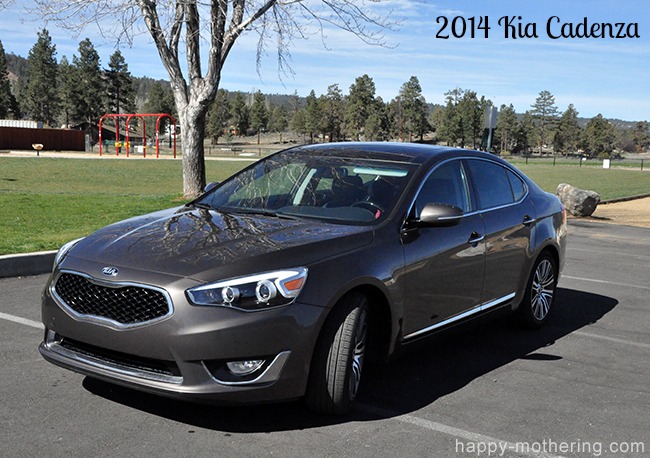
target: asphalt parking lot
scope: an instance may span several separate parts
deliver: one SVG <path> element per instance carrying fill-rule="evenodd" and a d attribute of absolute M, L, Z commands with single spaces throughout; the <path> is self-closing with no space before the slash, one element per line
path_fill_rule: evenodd
<path fill-rule="evenodd" d="M 572 221 L 567 261 L 560 283 L 554 313 L 547 326 L 534 332 L 515 328 L 506 317 L 498 317 L 412 349 L 393 365 L 366 373 L 359 407 L 352 416 L 341 418 L 318 417 L 306 411 L 300 402 L 250 407 L 225 407 L 190 404 L 139 393 L 77 375 L 44 362 L 36 349 L 42 338 L 39 297 L 47 276 L 0 279 L 0 363 L 2 370 L 0 389 L 0 457 L 237 456 L 441 456 L 523 456 L 650 456 L 650 328 L 650 306 L 646 298 L 650 293 L 650 229 Z"/>

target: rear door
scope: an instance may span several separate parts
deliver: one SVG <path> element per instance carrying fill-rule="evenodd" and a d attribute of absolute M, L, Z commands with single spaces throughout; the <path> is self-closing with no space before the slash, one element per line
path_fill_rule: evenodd
<path fill-rule="evenodd" d="M 515 173 L 504 166 L 493 161 L 481 159 L 467 159 L 465 160 L 476 194 L 476 199 L 485 227 L 486 264 L 484 293 L 482 299 L 483 304 L 511 300 L 526 273 L 529 260 L 531 233 L 535 218 L 535 211 L 530 199 L 526 199 L 527 191 L 525 184 Z"/>

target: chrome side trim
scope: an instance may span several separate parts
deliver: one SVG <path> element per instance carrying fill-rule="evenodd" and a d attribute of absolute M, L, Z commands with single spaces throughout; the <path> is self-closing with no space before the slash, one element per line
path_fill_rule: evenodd
<path fill-rule="evenodd" d="M 213 376 L 204 363 L 201 363 L 206 371 L 214 381 L 220 384 L 228 386 L 235 386 L 259 384 L 275 382 L 280 376 L 281 372 L 291 353 L 291 351 L 283 351 L 278 354 L 264 371 L 259 376 L 252 380 L 239 382 L 225 381 L 219 379 Z"/>
<path fill-rule="evenodd" d="M 113 373 L 122 376 L 148 380 L 157 382 L 179 385 L 184 381 L 182 376 L 167 375 L 123 366 L 116 363 L 112 363 L 89 355 L 83 355 L 68 349 L 60 345 L 58 340 L 54 340 L 54 333 L 48 330 L 47 337 L 42 347 L 48 351 L 57 355 L 61 358 L 68 360 L 76 365 L 84 366 L 88 366 L 101 371 Z"/>
<path fill-rule="evenodd" d="M 466 311 L 418 331 L 416 331 L 404 337 L 403 340 L 407 340 L 432 331 L 473 315 L 480 312 L 488 310 L 504 303 L 514 298 L 516 293 L 514 292 L 503 297 L 484 303 Z"/>
<path fill-rule="evenodd" d="M 76 319 L 106 326 L 113 329 L 129 329 L 149 325 L 167 319 L 173 314 L 174 310 L 173 303 L 168 292 L 161 288 L 143 284 L 131 282 L 113 282 L 100 280 L 81 272 L 69 270 L 60 270 L 56 275 L 56 279 L 52 282 L 49 290 L 52 297 L 59 306 L 67 313 Z M 125 324 L 106 318 L 94 315 L 81 314 L 70 308 L 67 304 L 58 294 L 55 287 L 62 273 L 64 273 L 81 276 L 85 278 L 90 282 L 97 285 L 109 288 L 134 287 L 152 290 L 163 294 L 168 304 L 169 312 L 163 316 L 148 321 L 130 324 Z"/>

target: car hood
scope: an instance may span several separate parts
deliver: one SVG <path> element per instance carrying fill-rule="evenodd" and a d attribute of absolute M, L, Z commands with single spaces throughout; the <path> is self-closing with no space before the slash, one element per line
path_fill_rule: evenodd
<path fill-rule="evenodd" d="M 164 273 L 206 281 L 275 269 L 301 266 L 363 246 L 371 241 L 373 232 L 370 227 L 330 224 L 308 219 L 287 219 L 279 217 L 223 213 L 201 209 L 192 210 L 183 207 L 162 211 L 122 221 L 99 230 L 83 239 L 69 252 L 68 256 L 111 266 L 127 267 L 132 269 Z"/>

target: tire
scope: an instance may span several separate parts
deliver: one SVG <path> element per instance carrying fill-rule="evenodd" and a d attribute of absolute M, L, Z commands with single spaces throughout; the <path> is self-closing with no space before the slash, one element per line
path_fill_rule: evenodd
<path fill-rule="evenodd" d="M 551 254 L 547 252 L 543 252 L 536 261 L 530 277 L 528 281 L 523 299 L 518 309 L 518 313 L 521 323 L 528 328 L 539 328 L 546 322 L 552 309 L 558 278 L 558 274 L 557 263 Z"/>
<path fill-rule="evenodd" d="M 353 293 L 343 297 L 335 307 L 324 327 L 316 347 L 312 361 L 308 385 L 305 396 L 307 407 L 314 412 L 331 415 L 344 415 L 350 411 L 357 395 L 365 356 L 367 332 L 367 299 L 363 294 Z"/>

